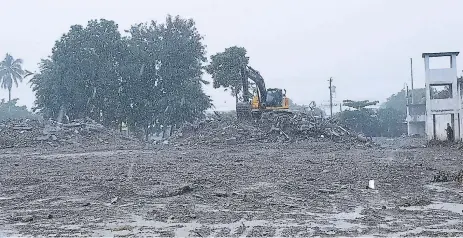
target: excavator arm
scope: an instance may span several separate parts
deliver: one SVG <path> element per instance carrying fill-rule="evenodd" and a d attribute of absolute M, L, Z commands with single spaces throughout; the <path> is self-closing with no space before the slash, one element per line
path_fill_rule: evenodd
<path fill-rule="evenodd" d="M 243 89 L 243 101 L 248 103 L 250 98 L 249 93 L 249 83 L 248 79 L 252 80 L 256 85 L 258 90 L 259 99 L 259 103 L 261 104 L 265 104 L 267 96 L 267 90 L 265 84 L 265 82 L 263 78 L 258 71 L 249 66 L 247 66 L 242 68 L 241 72 Z"/>
<path fill-rule="evenodd" d="M 241 69 L 242 88 L 244 90 L 242 91 L 243 95 L 243 102 L 238 102 L 236 106 L 236 111 L 238 119 L 247 119 L 251 117 L 251 109 L 250 100 L 251 96 L 249 94 L 249 83 L 248 79 L 252 80 L 256 85 L 258 90 L 259 108 L 265 108 L 265 104 L 267 96 L 267 90 L 265 85 L 265 81 L 258 71 L 249 66 L 246 66 Z"/>

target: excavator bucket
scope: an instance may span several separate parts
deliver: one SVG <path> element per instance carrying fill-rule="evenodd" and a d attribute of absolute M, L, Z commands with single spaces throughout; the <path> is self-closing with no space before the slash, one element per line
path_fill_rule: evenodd
<path fill-rule="evenodd" d="M 251 110 L 251 105 L 248 103 L 238 102 L 236 105 L 236 109 L 237 119 L 240 120 L 248 120 L 252 119 Z"/>

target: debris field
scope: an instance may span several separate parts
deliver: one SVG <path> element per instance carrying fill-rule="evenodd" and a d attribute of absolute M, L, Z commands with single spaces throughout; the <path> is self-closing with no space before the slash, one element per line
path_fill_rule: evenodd
<path fill-rule="evenodd" d="M 48 121 L 27 119 L 23 120 L 15 120 L 4 122 L 0 122 L 0 149 L 11 148 L 17 148 L 36 147 L 40 148 L 71 147 L 78 147 L 85 148 L 90 146 L 113 145 L 131 145 L 136 146 L 137 142 L 134 138 L 122 135 L 118 132 L 106 128 L 102 125 L 89 118 L 76 120 L 68 123 L 59 123 L 55 121 L 49 120 Z"/>
<path fill-rule="evenodd" d="M 251 121 L 238 121 L 231 117 L 222 116 L 218 114 L 214 117 L 203 120 L 190 124 L 186 124 L 174 135 L 175 139 L 189 145 L 206 144 L 221 144 L 225 143 L 229 145 L 255 142 L 264 143 L 280 142 L 289 143 L 307 141 L 333 141 L 347 143 L 359 143 L 361 144 L 371 142 L 360 134 L 349 130 L 341 125 L 333 119 L 329 119 L 313 116 L 307 113 L 268 112 L 263 114 L 261 118 Z"/>
<path fill-rule="evenodd" d="M 146 146 L 133 139 L 124 137 L 89 120 L 77 121 L 65 124 L 31 121 L 2 123 L 0 133 L 3 137 L 0 162 L 0 236 L 42 236 L 75 237 L 102 236 L 130 237 L 135 236 L 192 237 L 321 236 L 463 236 L 462 172 L 463 164 L 461 151 L 456 148 L 423 146 L 425 142 L 410 138 L 374 138 L 374 144 L 332 121 L 315 118 L 305 119 L 303 115 L 278 115 L 261 118 L 269 123 L 256 122 L 238 123 L 224 116 L 186 125 L 169 139 L 171 143 Z M 374 190 L 368 187 L 371 180 L 375 183 Z"/>

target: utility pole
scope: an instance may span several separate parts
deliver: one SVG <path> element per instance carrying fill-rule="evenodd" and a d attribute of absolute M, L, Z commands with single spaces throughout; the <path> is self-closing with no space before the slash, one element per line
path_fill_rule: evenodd
<path fill-rule="evenodd" d="M 411 57 L 410 60 L 410 65 L 411 81 L 411 104 L 414 104 L 414 98 L 413 96 L 414 92 L 413 71 L 413 62 Z"/>
<path fill-rule="evenodd" d="M 332 81 L 333 81 L 332 77 L 330 77 L 329 82 L 330 98 L 330 115 L 332 118 L 333 114 L 333 98 L 332 85 Z"/>

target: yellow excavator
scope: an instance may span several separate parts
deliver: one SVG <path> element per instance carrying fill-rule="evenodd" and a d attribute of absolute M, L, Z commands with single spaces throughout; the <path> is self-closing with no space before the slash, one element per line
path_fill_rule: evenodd
<path fill-rule="evenodd" d="M 278 88 L 271 88 L 267 89 L 263 78 L 258 71 L 249 66 L 246 66 L 241 68 L 240 72 L 242 81 L 242 101 L 236 104 L 236 108 L 237 118 L 240 120 L 246 120 L 258 118 L 266 111 L 276 111 L 289 112 L 289 98 L 286 97 L 286 90 Z M 257 87 L 251 101 L 249 94 L 249 83 L 248 79 L 252 80 L 256 85 Z"/>

